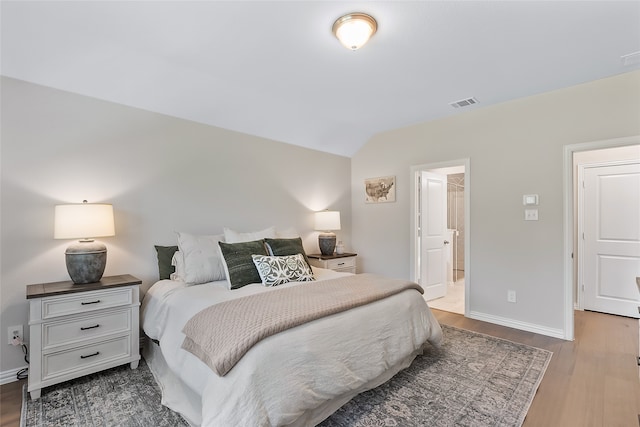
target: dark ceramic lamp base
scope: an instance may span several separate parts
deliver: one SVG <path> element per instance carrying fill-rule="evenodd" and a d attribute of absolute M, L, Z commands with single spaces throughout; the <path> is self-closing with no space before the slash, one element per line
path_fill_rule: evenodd
<path fill-rule="evenodd" d="M 319 247 L 322 255 L 333 255 L 335 250 L 336 244 L 336 237 L 335 233 L 321 233 L 318 238 Z"/>
<path fill-rule="evenodd" d="M 69 246 L 65 253 L 66 264 L 68 272 L 74 284 L 85 284 L 98 282 L 102 278 L 106 265 L 107 250 L 105 245 L 99 242 L 91 241 L 80 241 Z"/>

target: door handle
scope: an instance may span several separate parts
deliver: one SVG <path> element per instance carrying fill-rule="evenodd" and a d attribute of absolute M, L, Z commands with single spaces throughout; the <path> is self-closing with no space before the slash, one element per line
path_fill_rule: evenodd
<path fill-rule="evenodd" d="M 450 243 L 449 241 L 445 240 L 444 243 L 446 245 Z"/>

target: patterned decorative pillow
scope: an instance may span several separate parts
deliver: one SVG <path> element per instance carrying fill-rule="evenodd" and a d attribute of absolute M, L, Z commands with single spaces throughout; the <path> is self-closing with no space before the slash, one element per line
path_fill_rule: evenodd
<path fill-rule="evenodd" d="M 304 250 L 301 237 L 297 237 L 295 238 L 279 238 L 275 239 L 269 238 L 265 238 L 264 240 L 270 255 L 275 256 L 285 256 L 290 255 L 301 254 L 311 271 L 311 265 Z"/>
<path fill-rule="evenodd" d="M 272 256 L 252 255 L 253 262 L 257 269 L 263 284 L 268 287 L 275 286 L 294 281 L 311 281 L 315 280 L 311 269 L 306 262 L 302 254 L 298 254 L 286 256 Z"/>
<path fill-rule="evenodd" d="M 252 259 L 252 255 L 268 255 L 263 240 L 258 240 L 249 242 L 233 243 L 218 242 L 224 263 L 225 269 L 230 286 L 230 289 L 237 289 L 249 284 L 262 282 L 260 276 Z"/>

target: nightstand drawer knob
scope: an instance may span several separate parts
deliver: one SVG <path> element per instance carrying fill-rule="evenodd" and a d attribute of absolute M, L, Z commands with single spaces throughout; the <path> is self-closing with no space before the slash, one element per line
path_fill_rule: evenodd
<path fill-rule="evenodd" d="M 81 301 L 81 305 L 85 305 L 96 304 L 101 302 L 101 300 L 94 300 L 96 301 L 82 302 Z"/>
<path fill-rule="evenodd" d="M 84 359 L 96 356 L 100 354 L 100 352 L 98 351 L 92 354 L 86 355 L 80 355 L 80 358 L 83 359 Z"/>
<path fill-rule="evenodd" d="M 82 330 L 82 331 L 96 328 L 100 327 L 99 323 L 98 325 L 97 323 L 96 325 L 87 327 L 81 327 L 80 330 Z"/>

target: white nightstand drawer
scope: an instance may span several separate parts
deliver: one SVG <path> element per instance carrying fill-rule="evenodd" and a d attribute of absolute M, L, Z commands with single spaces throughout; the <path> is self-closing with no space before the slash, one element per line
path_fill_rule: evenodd
<path fill-rule="evenodd" d="M 84 340 L 90 339 L 116 333 L 126 333 L 130 331 L 132 327 L 131 322 L 131 314 L 130 310 L 119 310 L 108 313 L 105 313 L 92 316 L 86 316 L 69 321 L 43 324 L 43 349 L 46 350 L 52 347 L 72 343 L 80 343 Z"/>
<path fill-rule="evenodd" d="M 129 358 L 131 354 L 131 349 L 130 345 L 131 339 L 129 335 L 112 340 L 93 345 L 72 349 L 68 351 L 54 353 L 43 356 L 42 379 L 44 381 L 56 376 L 66 374 L 71 372 L 84 370 L 93 365 L 97 365 L 117 359 L 121 359 Z"/>
<path fill-rule="evenodd" d="M 42 318 L 45 319 L 72 314 L 88 312 L 112 307 L 123 306 L 132 304 L 133 298 L 131 288 L 122 288 L 105 291 L 93 291 L 61 296 L 44 298 L 42 301 Z"/>
<path fill-rule="evenodd" d="M 355 268 L 356 264 L 356 257 L 345 257 L 343 258 L 339 258 L 327 260 L 327 268 L 330 269 L 339 271 L 340 270 L 349 270 Z"/>

